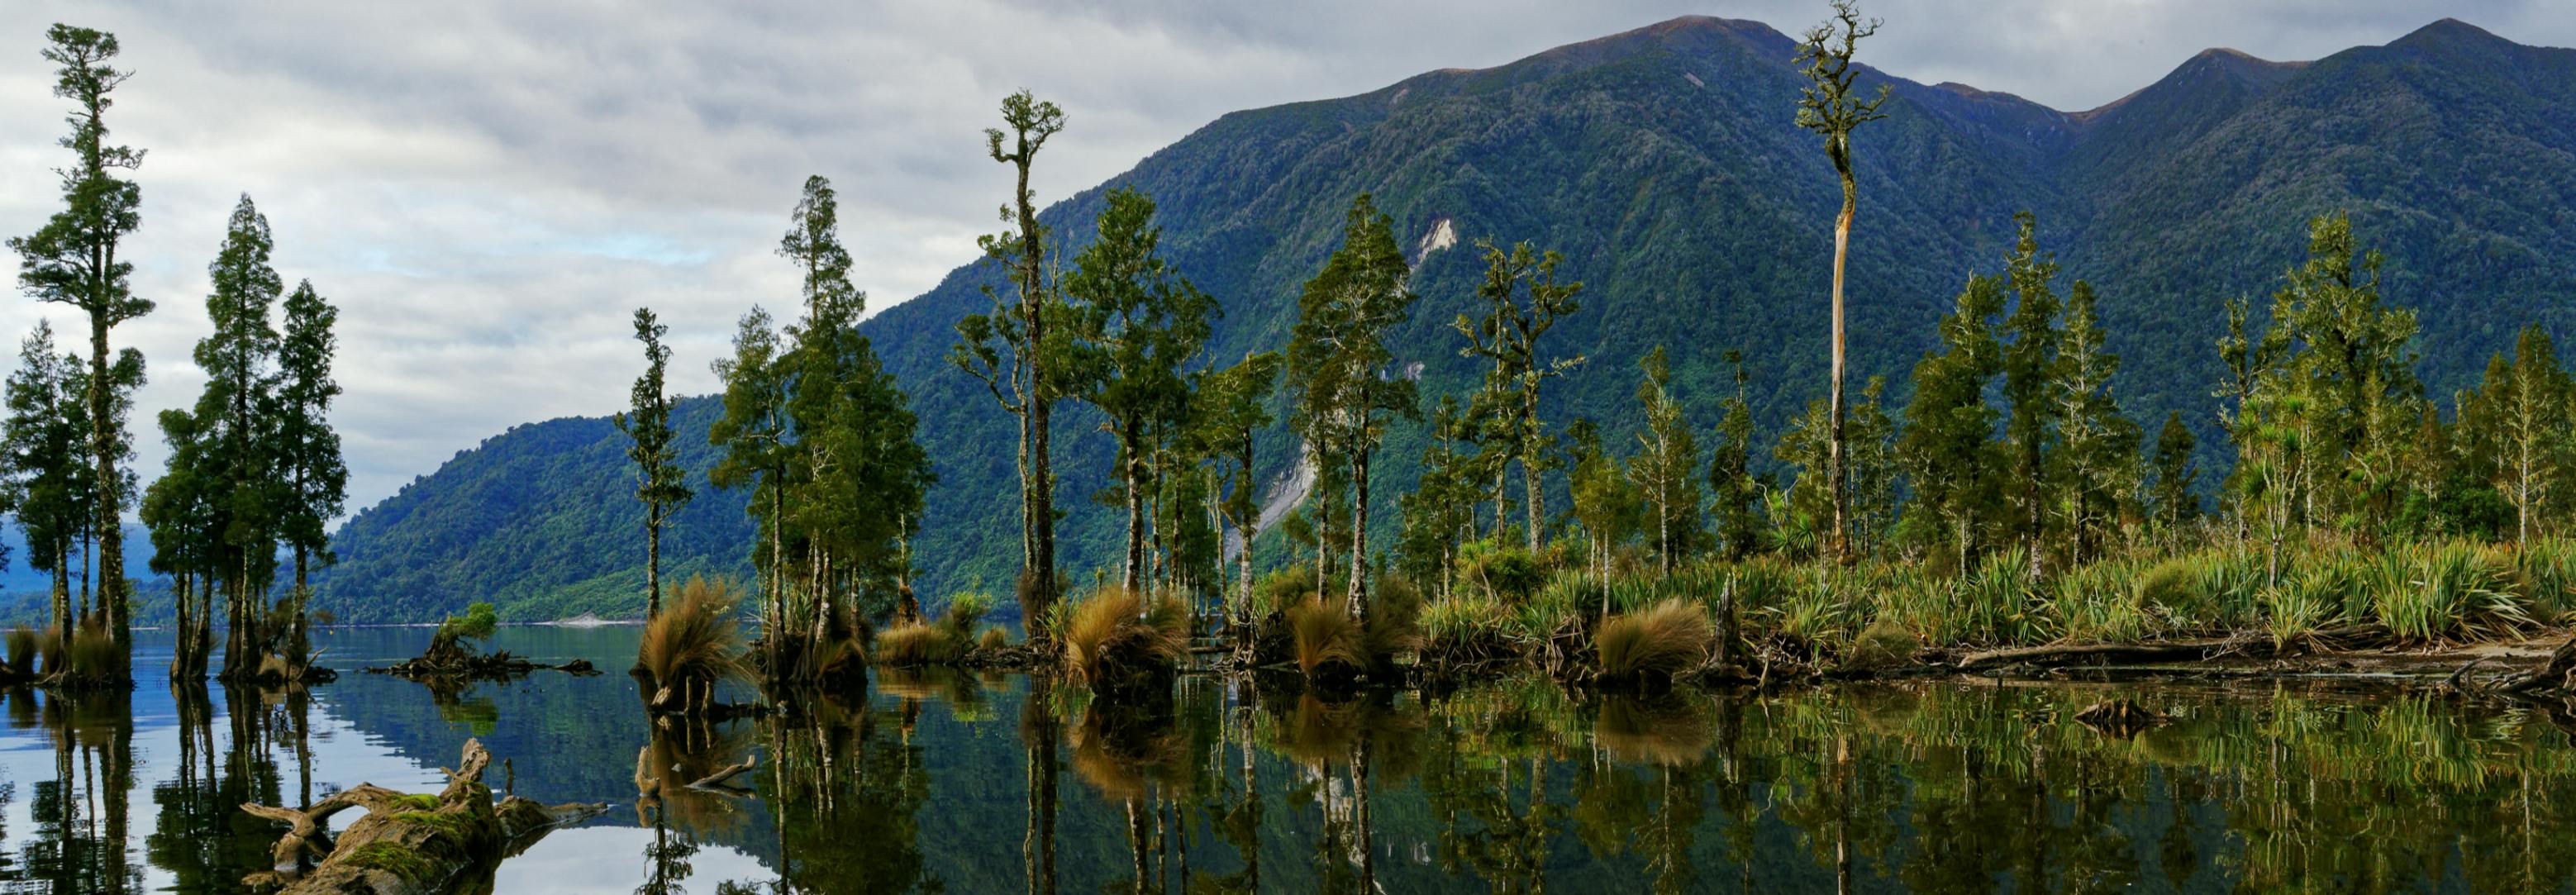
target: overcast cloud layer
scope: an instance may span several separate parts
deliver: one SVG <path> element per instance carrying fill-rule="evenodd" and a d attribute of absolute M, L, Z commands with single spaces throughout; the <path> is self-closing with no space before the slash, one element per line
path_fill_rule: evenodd
<path fill-rule="evenodd" d="M 353 473 L 349 509 L 364 508 L 467 447 L 516 423 L 619 409 L 640 360 L 625 319 L 638 304 L 655 307 L 674 330 L 679 391 L 712 391 L 707 366 L 751 304 L 793 305 L 794 273 L 772 253 L 803 177 L 820 172 L 841 191 L 843 235 L 874 308 L 914 296 L 973 254 L 1009 184 L 979 144 L 999 96 L 1025 86 L 1065 107 L 1071 126 L 1043 155 L 1036 185 L 1043 203 L 1104 180 L 1226 111 L 1364 92 L 1432 68 L 1494 66 L 1554 46 L 1695 13 L 1759 20 L 1792 34 L 1820 17 L 1824 3 L 1760 0 L 1716 6 L 1644 0 L 1034 3 L 988 0 L 787 4 L 452 2 L 105 3 L 8 0 L 0 19 L 0 235 L 26 235 L 55 209 L 63 111 L 39 52 L 47 23 L 66 21 L 116 32 L 135 76 L 115 97 L 114 138 L 146 149 L 144 229 L 129 245 L 137 289 L 161 308 L 117 335 L 148 354 L 152 379 L 137 414 L 143 478 L 156 476 L 164 455 L 152 414 L 191 402 L 202 382 L 187 353 L 205 329 L 206 270 L 235 197 L 247 191 L 270 219 L 287 281 L 306 278 L 342 306 L 340 427 Z M 2388 41 L 2440 17 L 2458 17 L 2525 44 L 2576 45 L 2576 18 L 2564 0 L 2470 0 L 2445 5 L 2366 0 L 1875 0 L 1887 29 L 1863 48 L 1866 61 L 1917 81 L 1957 81 L 2075 111 L 2114 101 L 2211 45 L 2287 60 Z M 63 308 L 0 297 L 6 346 L 46 315 L 60 328 L 82 326 Z"/>

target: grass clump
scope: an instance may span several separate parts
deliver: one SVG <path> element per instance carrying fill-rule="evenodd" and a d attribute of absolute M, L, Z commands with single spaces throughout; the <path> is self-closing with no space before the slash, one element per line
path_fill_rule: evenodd
<path fill-rule="evenodd" d="M 735 610 L 739 599 L 731 583 L 708 580 L 701 576 L 688 580 L 660 614 L 647 623 L 639 647 L 639 662 L 662 692 L 655 694 L 655 707 L 695 707 L 711 699 L 715 683 L 748 674 L 743 653 L 743 637 Z M 667 704 L 663 693 L 674 693 L 678 703 Z"/>
<path fill-rule="evenodd" d="M 1065 670 L 1070 678 L 1091 688 L 1094 692 L 1121 691 L 1167 674 L 1185 654 L 1187 643 L 1187 609 L 1177 600 L 1167 598 L 1150 602 L 1133 590 L 1113 587 L 1098 590 L 1072 609 L 1061 633 Z"/>
<path fill-rule="evenodd" d="M 5 636 L 5 661 L 8 669 L 19 674 L 33 674 L 35 670 L 33 665 L 38 651 L 38 634 L 29 627 L 22 625 L 10 629 Z"/>
<path fill-rule="evenodd" d="M 1415 644 L 1415 626 L 1421 613 L 1418 593 L 1408 585 L 1390 581 L 1380 582 L 1365 624 L 1355 616 L 1347 596 L 1324 598 L 1310 596 L 1288 608 L 1284 615 L 1300 671 L 1310 678 L 1348 673 L 1370 675 L 1389 669 L 1396 654 Z"/>
<path fill-rule="evenodd" d="M 64 647 L 60 662 L 68 677 L 75 680 L 98 681 L 114 679 L 122 675 L 125 657 L 102 620 L 94 615 L 81 623 Z"/>
<path fill-rule="evenodd" d="M 946 626 L 922 622 L 908 622 L 889 627 L 877 633 L 874 648 L 874 660 L 880 664 L 897 667 L 907 667 L 947 663 L 955 657 L 957 641 Z"/>
<path fill-rule="evenodd" d="M 1714 638 L 1714 630 L 1704 609 L 1688 601 L 1672 598 L 1646 609 L 1615 615 L 1604 621 L 1595 635 L 1594 644 L 1602 678 L 1612 680 L 1667 679 L 1695 668 L 1707 660 Z"/>
<path fill-rule="evenodd" d="M 1006 648 L 1009 642 L 1008 634 L 1004 629 L 998 626 L 986 626 L 982 631 L 977 640 L 977 648 L 982 651 L 996 651 Z"/>

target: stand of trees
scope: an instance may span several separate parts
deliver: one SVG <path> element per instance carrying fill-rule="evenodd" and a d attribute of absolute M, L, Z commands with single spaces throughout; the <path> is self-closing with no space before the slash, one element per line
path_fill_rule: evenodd
<path fill-rule="evenodd" d="M 708 435 L 726 454 L 710 476 L 718 487 L 753 487 L 749 510 L 759 521 L 763 543 L 753 545 L 754 566 L 761 571 L 762 666 L 772 681 L 815 681 L 856 670 L 864 648 L 863 619 L 884 616 L 908 596 L 909 557 L 903 543 L 933 478 L 908 401 L 857 326 L 866 298 L 849 280 L 850 257 L 839 241 L 836 197 L 827 179 L 809 177 L 777 252 L 803 270 L 802 318 L 782 331 L 757 307 L 740 322 L 733 356 L 716 362 L 715 371 L 724 384 L 724 413 Z"/>
<path fill-rule="evenodd" d="M 173 677 L 193 679 L 206 671 L 218 607 L 226 624 L 225 657 L 219 676 L 226 680 L 301 679 L 311 659 L 305 611 L 312 563 L 331 561 L 325 525 L 340 512 L 347 478 L 338 440 L 326 417 L 338 389 L 332 374 L 337 312 L 308 282 L 299 282 L 290 295 L 270 261 L 273 245 L 269 224 L 246 194 L 239 200 L 210 273 L 207 313 L 215 329 L 198 342 L 192 358 L 208 379 L 193 408 L 165 410 L 157 421 L 172 450 L 166 471 L 146 492 L 141 511 L 155 547 L 152 569 L 173 576 L 179 633 L 172 665 Z M 285 596 L 274 598 L 281 549 L 293 553 Z"/>

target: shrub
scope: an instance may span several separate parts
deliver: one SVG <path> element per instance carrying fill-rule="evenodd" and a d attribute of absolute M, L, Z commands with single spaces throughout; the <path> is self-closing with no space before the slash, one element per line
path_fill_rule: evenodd
<path fill-rule="evenodd" d="M 900 667 L 944 663 L 954 659 L 957 641 L 947 626 L 916 622 L 908 622 L 890 627 L 877 634 L 874 651 L 876 661 L 882 664 Z"/>
<path fill-rule="evenodd" d="M 1251 605 L 1246 609 L 1250 618 L 1261 619 L 1294 605 L 1299 601 L 1316 595 L 1318 586 L 1314 567 L 1306 564 L 1295 564 L 1273 571 L 1260 578 L 1254 588 Z"/>
<path fill-rule="evenodd" d="M 978 650 L 989 651 L 996 651 L 1008 647 L 1008 635 L 1000 626 L 986 626 L 978 638 L 977 643 Z"/>
<path fill-rule="evenodd" d="M 1469 588 L 1476 588 L 1508 605 L 1518 605 L 1526 601 L 1547 582 L 1547 570 L 1528 550 L 1515 547 L 1495 547 L 1491 542 L 1479 541 L 1462 545 L 1458 562 L 1458 581 Z"/>
<path fill-rule="evenodd" d="M 1178 601 L 1166 598 L 1149 605 L 1135 591 L 1112 587 L 1099 590 L 1073 608 L 1062 634 L 1064 664 L 1069 677 L 1098 691 L 1124 688 L 1145 676 L 1171 669 L 1187 652 L 1187 610 Z"/>
<path fill-rule="evenodd" d="M 738 597 L 730 583 L 693 577 L 677 591 L 660 614 L 646 624 L 639 646 L 639 662 L 661 688 L 668 689 L 676 685 L 711 692 L 715 683 L 747 674 L 742 648 L 742 633 L 735 613 Z M 655 703 L 663 704 L 657 693 Z"/>
<path fill-rule="evenodd" d="M 1705 661 L 1715 636 L 1707 612 L 1691 602 L 1673 598 L 1644 610 L 1616 615 L 1603 622 L 1593 641 L 1603 678 L 1625 680 L 1647 677 L 1667 678 L 1693 668 Z"/>
<path fill-rule="evenodd" d="M 1911 631 L 1884 618 L 1874 621 L 1858 634 L 1844 662 L 1845 667 L 1858 668 L 1881 668 L 1901 665 L 1911 662 L 1922 644 Z"/>

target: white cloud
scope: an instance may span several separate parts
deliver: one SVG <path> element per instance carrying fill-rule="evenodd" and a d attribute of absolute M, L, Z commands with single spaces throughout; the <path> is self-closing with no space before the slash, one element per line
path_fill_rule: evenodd
<path fill-rule="evenodd" d="M 1091 186 L 1228 110 L 1363 92 L 1431 68 L 1492 66 L 1558 45 L 1696 12 L 1762 20 L 1791 33 L 1821 16 L 1823 3 L 1762 0 L 1717 8 L 1668 0 L 1247 3 L 968 1 L 810 4 L 439 3 L 88 3 L 18 0 L 0 8 L 0 192 L 0 234 L 29 233 L 53 209 L 62 102 L 49 96 L 50 68 L 37 56 L 47 22 L 70 21 L 117 32 L 134 76 L 111 118 L 118 139 L 147 149 L 145 228 L 130 244 L 138 289 L 162 308 L 117 335 L 151 357 L 153 382 L 141 398 L 145 477 L 162 462 L 151 413 L 190 402 L 201 381 L 185 358 L 204 325 L 205 269 L 235 195 L 248 191 L 272 220 L 284 274 L 309 279 L 343 306 L 341 425 L 353 465 L 352 508 L 373 502 L 467 446 L 516 422 L 616 409 L 637 362 L 625 318 L 640 303 L 658 309 L 677 335 L 679 388 L 701 392 L 735 318 L 752 304 L 792 305 L 793 272 L 771 254 L 801 179 L 814 172 L 834 179 L 859 282 L 879 307 L 921 292 L 974 252 L 1008 186 L 1003 169 L 982 157 L 981 135 L 1001 94 L 1026 86 L 1066 107 L 1072 124 L 1039 165 L 1042 202 Z M 1878 66 L 1923 81 L 1957 80 L 2074 110 L 2101 104 L 2152 81 L 2202 47 L 2224 44 L 2272 58 L 2311 58 L 2351 45 L 2384 42 L 2441 15 L 2457 16 L 2526 43 L 2576 44 L 2576 19 L 2537 2 L 2470 0 L 2442 10 L 2393 0 L 2099 0 L 1889 0 L 1868 5 L 1888 27 L 1864 52 Z M 0 332 L 23 332 L 41 314 L 71 326 L 66 310 L 0 299 Z"/>

